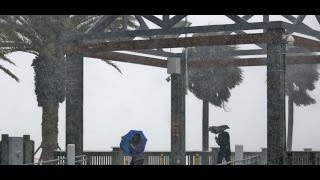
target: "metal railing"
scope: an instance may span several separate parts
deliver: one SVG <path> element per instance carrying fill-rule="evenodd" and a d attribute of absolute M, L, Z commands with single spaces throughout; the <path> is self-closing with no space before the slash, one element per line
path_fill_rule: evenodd
<path fill-rule="evenodd" d="M 68 144 L 67 147 L 67 152 L 66 156 L 62 157 L 60 156 L 56 156 L 54 152 L 54 156 L 56 159 L 44 161 L 42 161 L 34 163 L 22 164 L 25 165 L 65 165 L 63 164 L 72 165 L 76 165 L 74 164 L 81 165 L 85 165 L 87 160 L 87 156 L 84 154 L 85 155 L 81 155 L 75 156 L 75 145 L 73 144 Z M 76 159 L 79 158 L 81 159 Z"/>
<path fill-rule="evenodd" d="M 53 165 L 61 165 L 68 164 L 67 158 L 59 158 L 57 159 L 50 160 L 44 161 L 42 161 L 34 163 L 22 164 L 25 165 L 44 165 L 48 164 Z M 86 155 L 81 155 L 73 157 L 76 159 L 77 158 L 84 158 L 82 159 L 73 161 L 76 162 L 86 162 L 87 158 L 86 160 Z M 62 161 L 64 162 L 59 162 Z M 55 164 L 53 163 L 56 162 Z"/>
<path fill-rule="evenodd" d="M 116 151 L 103 151 L 99 152 L 93 151 L 85 151 L 82 153 L 86 155 L 87 160 L 83 165 L 129 165 L 131 158 L 128 156 L 122 154 L 118 148 Z M 218 154 L 218 150 L 216 153 L 212 151 L 205 151 L 207 152 L 199 151 L 186 151 L 186 165 L 215 165 L 216 158 Z M 171 152 L 167 151 L 145 151 L 144 154 L 144 165 L 170 165 L 170 160 Z M 257 156 L 261 154 L 261 152 L 243 152 L 243 159 L 249 158 L 255 156 Z M 55 158 L 63 158 L 67 157 L 67 153 L 64 151 L 55 151 Z M 231 161 L 235 160 L 235 154 L 233 151 L 231 155 Z M 260 162 L 257 164 L 265 164 Z"/>
<path fill-rule="evenodd" d="M 258 154 L 257 156 L 253 156 L 245 159 L 235 160 L 223 163 L 217 164 L 218 165 L 257 165 L 260 160 L 260 156 Z"/>
<path fill-rule="evenodd" d="M 44 161 L 42 161 L 34 163 L 22 164 L 25 165 L 42 165 L 51 163 L 56 162 L 58 163 L 60 161 L 65 160 L 68 158 L 65 158 L 61 159 L 56 159 Z"/>
<path fill-rule="evenodd" d="M 290 151 L 292 152 L 287 152 L 287 157 L 286 162 L 287 160 L 288 165 L 320 165 L 320 152 L 318 151 L 304 152 L 306 151 Z"/>

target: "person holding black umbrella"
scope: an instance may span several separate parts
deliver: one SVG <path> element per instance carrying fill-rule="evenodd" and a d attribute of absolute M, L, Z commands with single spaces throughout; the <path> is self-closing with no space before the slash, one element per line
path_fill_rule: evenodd
<path fill-rule="evenodd" d="M 227 162 L 231 161 L 231 155 L 230 142 L 230 138 L 229 133 L 224 130 L 228 129 L 230 128 L 226 125 L 221 125 L 223 126 L 213 126 L 209 127 L 209 131 L 210 131 L 213 133 L 218 134 L 218 137 L 215 137 L 215 139 L 217 143 L 220 147 L 218 154 L 217 164 L 221 164 L 223 159 L 224 158 Z"/>

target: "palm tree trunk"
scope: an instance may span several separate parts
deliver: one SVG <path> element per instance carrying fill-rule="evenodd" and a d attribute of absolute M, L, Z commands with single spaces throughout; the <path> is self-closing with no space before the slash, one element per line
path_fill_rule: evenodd
<path fill-rule="evenodd" d="M 208 132 L 209 124 L 209 102 L 207 100 L 203 100 L 203 106 L 202 123 L 202 151 L 208 151 L 209 147 L 208 148 L 209 144 L 209 130 Z"/>
<path fill-rule="evenodd" d="M 293 118 L 294 110 L 294 106 L 292 97 L 289 94 L 288 101 L 288 107 L 289 105 L 288 113 L 288 129 L 287 146 L 287 151 L 292 151 L 292 146 L 293 130 L 293 123 L 294 119 Z"/>
<path fill-rule="evenodd" d="M 42 126 L 42 152 L 41 157 L 43 161 L 54 159 L 54 150 L 57 150 L 58 146 L 58 115 L 59 103 L 57 102 L 48 102 L 43 105 Z"/>

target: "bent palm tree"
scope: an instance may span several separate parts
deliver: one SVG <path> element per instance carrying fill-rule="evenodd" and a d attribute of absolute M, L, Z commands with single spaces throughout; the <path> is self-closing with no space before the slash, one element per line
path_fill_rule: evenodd
<path fill-rule="evenodd" d="M 197 98 L 203 100 L 203 150 L 206 151 L 208 150 L 208 129 L 209 107 L 209 103 L 216 106 L 221 108 L 225 108 L 225 103 L 228 102 L 231 95 L 230 90 L 234 88 L 242 82 L 242 71 L 239 67 L 229 66 L 227 67 L 194 68 L 192 67 L 189 68 L 189 75 L 188 73 L 189 81 L 188 88 Z M 211 46 L 209 47 L 200 47 L 190 48 L 188 51 L 188 61 L 214 60 L 221 61 L 228 59 L 233 59 L 236 57 L 227 56 L 226 51 L 230 51 L 235 50 L 235 46 Z M 216 35 L 214 34 L 205 34 L 208 35 Z"/>
<path fill-rule="evenodd" d="M 42 150 L 41 159 L 46 160 L 54 158 L 53 153 L 58 147 L 58 115 L 59 103 L 63 102 L 65 98 L 65 60 L 60 41 L 63 34 L 68 33 L 84 32 L 93 25 L 100 16 L 94 15 L 58 15 L 54 16 L 44 15 L 34 15 L 12 16 L 0 16 L 1 38 L 2 36 L 1 47 L 7 50 L 4 52 L 0 52 L 0 55 L 8 54 L 12 52 L 21 51 L 31 53 L 36 56 L 32 64 L 35 74 L 35 92 L 37 96 L 38 106 L 42 108 L 43 112 L 42 117 L 42 141 L 41 146 Z M 120 26 L 122 21 L 118 18 L 114 23 L 114 26 Z M 128 26 L 136 26 L 131 17 L 128 22 Z M 120 71 L 116 65 L 107 60 L 103 60 L 107 63 L 111 65 Z"/>
<path fill-rule="evenodd" d="M 306 90 L 311 91 L 315 89 L 315 82 L 318 81 L 320 75 L 315 65 L 309 64 L 302 64 L 300 65 L 287 65 L 286 78 L 286 94 L 288 97 L 288 107 L 289 105 L 288 114 L 288 125 L 287 148 L 288 151 L 292 151 L 293 121 L 294 123 L 293 113 L 294 115 L 294 103 L 298 106 L 305 106 L 315 104 L 316 100 L 311 97 Z"/>

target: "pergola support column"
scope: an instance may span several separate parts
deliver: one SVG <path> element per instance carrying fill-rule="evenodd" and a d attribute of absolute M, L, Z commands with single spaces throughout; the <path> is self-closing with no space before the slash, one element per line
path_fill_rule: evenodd
<path fill-rule="evenodd" d="M 285 163 L 286 144 L 285 111 L 285 71 L 286 67 L 285 58 L 285 44 L 280 39 L 279 42 L 269 43 L 267 45 L 267 148 L 267 163 L 274 165 L 281 165 Z M 268 29 L 267 32 L 279 32 L 284 33 L 284 29 Z"/>
<path fill-rule="evenodd" d="M 171 146 L 170 165 L 186 165 L 185 131 L 185 102 L 186 82 L 185 77 L 186 79 L 185 73 L 186 69 L 185 64 L 186 63 L 185 59 L 181 59 L 181 74 L 172 74 L 171 77 Z"/>
<path fill-rule="evenodd" d="M 83 154 L 83 56 L 78 54 L 67 54 L 66 57 L 67 65 L 66 72 L 67 70 L 66 77 L 66 148 L 68 144 L 75 144 L 75 152 L 76 156 Z"/>

